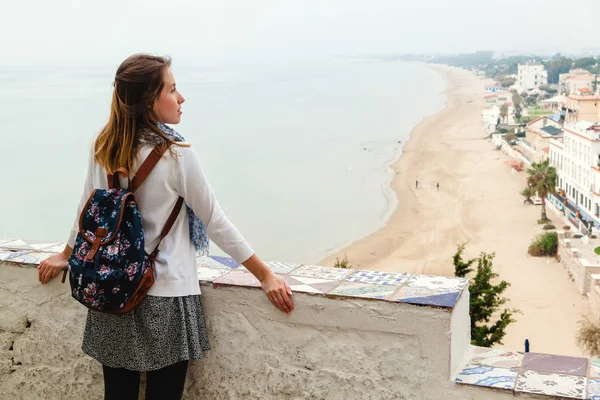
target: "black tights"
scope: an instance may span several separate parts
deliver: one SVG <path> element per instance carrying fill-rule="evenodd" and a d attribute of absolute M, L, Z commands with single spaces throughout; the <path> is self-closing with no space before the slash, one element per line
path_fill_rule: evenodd
<path fill-rule="evenodd" d="M 183 361 L 168 366 L 161 369 L 147 372 L 146 379 L 146 400 L 181 400 L 184 388 L 188 365 L 188 361 Z M 140 371 L 133 371 L 122 368 L 114 368 L 103 366 L 105 393 L 104 400 L 138 400 L 139 391 L 140 375 Z"/>

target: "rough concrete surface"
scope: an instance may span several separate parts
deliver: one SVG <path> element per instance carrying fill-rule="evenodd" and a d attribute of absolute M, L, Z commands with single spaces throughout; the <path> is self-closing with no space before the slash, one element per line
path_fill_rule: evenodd
<path fill-rule="evenodd" d="M 301 294 L 294 294 L 296 310 L 291 317 L 277 311 L 259 290 L 240 288 L 216 288 L 202 286 L 212 349 L 202 360 L 191 363 L 184 399 L 333 399 L 505 399 L 513 397 L 512 392 L 456 385 L 450 380 L 451 328 L 461 319 L 447 310 L 368 300 L 332 299 Z M 58 278 L 45 287 L 37 283 L 37 270 L 0 263 L 0 399 L 103 399 L 102 366 L 81 352 L 81 341 L 86 309 L 70 297 L 68 284 L 62 285 Z"/>

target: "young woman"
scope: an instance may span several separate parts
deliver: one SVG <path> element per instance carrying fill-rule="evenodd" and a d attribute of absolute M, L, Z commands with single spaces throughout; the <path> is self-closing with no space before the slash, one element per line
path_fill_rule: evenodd
<path fill-rule="evenodd" d="M 182 207 L 169 233 L 161 242 L 155 266 L 155 282 L 143 301 L 130 312 L 120 315 L 88 311 L 82 346 L 83 351 L 103 364 L 105 399 L 137 399 L 140 371 L 148 371 L 146 399 L 181 399 L 189 360 L 199 359 L 209 347 L 197 276 L 196 251 L 205 249 L 209 237 L 235 260 L 243 265 L 261 281 L 264 292 L 275 307 L 288 314 L 294 309 L 291 289 L 283 279 L 272 272 L 259 258 L 224 214 L 201 168 L 197 153 L 177 132 L 165 125 L 180 123 L 184 99 L 177 89 L 168 58 L 137 54 L 125 59 L 116 73 L 109 121 L 97 137 L 90 153 L 89 168 L 75 222 L 65 249 L 39 265 L 39 280 L 43 285 L 58 275 L 65 266 L 72 251 L 79 228 L 79 215 L 94 188 L 108 188 L 107 176 L 121 167 L 134 172 L 155 146 L 164 146 L 165 154 L 135 193 L 142 217 L 146 251 L 151 252 L 157 243 L 163 226 L 179 197 L 183 197 L 187 207 Z M 126 187 L 127 179 L 121 178 L 121 187 Z"/>

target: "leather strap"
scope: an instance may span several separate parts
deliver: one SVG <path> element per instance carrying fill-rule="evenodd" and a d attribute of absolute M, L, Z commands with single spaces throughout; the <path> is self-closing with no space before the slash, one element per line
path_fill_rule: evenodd
<path fill-rule="evenodd" d="M 156 145 L 139 168 L 134 177 L 133 180 L 129 180 L 129 186 L 130 191 L 133 193 L 140 187 L 162 157 L 164 153 L 160 151 L 160 146 Z M 179 197 L 164 226 L 160 236 L 159 241 L 154 250 L 150 255 L 152 259 L 155 259 L 158 253 L 158 248 L 164 237 L 166 237 L 171 229 L 179 214 L 184 201 L 183 197 Z M 114 175 L 107 175 L 109 187 L 109 189 L 120 188 L 119 184 L 118 173 L 123 173 L 129 178 L 129 174 L 127 170 L 123 168 L 119 168 Z M 172 143 L 168 143 L 165 151 L 169 149 Z"/>
<path fill-rule="evenodd" d="M 162 157 L 164 153 L 160 151 L 160 147 L 157 145 L 150 153 L 139 168 L 132 182 L 131 191 L 134 192 L 141 186 L 147 177 Z M 167 149 L 172 145 L 169 142 Z"/>
<path fill-rule="evenodd" d="M 154 259 L 158 253 L 158 248 L 164 237 L 166 237 L 171 229 L 179 214 L 182 207 L 184 201 L 183 197 L 179 197 L 164 226 L 160 236 L 159 241 L 156 246 L 154 250 L 151 254 L 151 257 Z"/>
<path fill-rule="evenodd" d="M 132 181 L 130 178 L 130 174 L 128 170 L 124 168 L 118 168 L 115 172 L 114 174 L 107 174 L 107 178 L 109 189 L 118 188 L 120 188 L 119 175 L 119 173 L 126 177 L 128 181 L 128 188 L 132 188 Z"/>

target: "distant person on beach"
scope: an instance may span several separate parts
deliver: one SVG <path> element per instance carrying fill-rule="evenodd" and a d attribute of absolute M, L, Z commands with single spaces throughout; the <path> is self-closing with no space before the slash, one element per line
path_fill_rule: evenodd
<path fill-rule="evenodd" d="M 140 371 L 147 371 L 146 399 L 182 399 L 189 360 L 198 360 L 210 348 L 197 273 L 197 255 L 207 255 L 209 238 L 237 262 L 245 266 L 261 283 L 262 289 L 273 305 L 288 315 L 295 309 L 291 299 L 292 292 L 286 281 L 267 267 L 224 214 L 200 165 L 200 160 L 194 148 L 177 132 L 166 124 L 176 125 L 180 122 L 184 100 L 176 85 L 169 58 L 137 54 L 126 59 L 116 71 L 109 121 L 96 137 L 90 151 L 87 175 L 73 228 L 63 251 L 44 260 L 39 266 L 38 280 L 44 285 L 68 267 L 71 286 L 78 284 L 76 276 L 82 277 L 80 265 L 84 265 L 94 282 L 85 288 L 89 308 L 83 336 L 82 350 L 103 365 L 105 400 L 138 400 Z M 137 229 L 141 239 L 134 244 L 109 235 L 108 228 L 100 226 L 93 232 L 80 230 L 79 221 L 82 210 L 93 210 L 90 215 L 81 215 L 81 219 L 93 222 L 107 217 L 102 211 L 118 203 L 121 210 L 132 209 L 134 200 L 139 208 L 130 212 L 141 218 L 141 226 L 126 225 L 132 230 Z M 135 298 L 130 310 L 117 314 L 106 312 L 99 306 L 108 298 L 116 298 L 129 288 L 123 286 L 135 276 L 143 276 L 144 282 L 150 282 L 139 296 L 125 297 L 125 303 Z M 122 279 L 124 283 L 107 292 L 95 290 L 108 279 Z M 144 259 L 144 263 L 123 263 L 123 255 L 137 248 L 135 255 Z M 107 202 L 97 205 L 87 203 L 97 198 L 94 193 L 107 193 Z M 118 200 L 123 194 L 134 190 L 136 198 L 123 205 L 128 197 Z M 96 261 L 110 257 L 115 260 L 112 268 Z M 151 259 L 153 264 L 145 270 L 146 259 Z"/>
<path fill-rule="evenodd" d="M 437 186 L 437 191 L 439 191 L 439 190 L 440 185 L 438 181 Z"/>
<path fill-rule="evenodd" d="M 419 187 L 419 182 L 420 181 L 416 180 L 416 189 L 420 188 Z"/>

